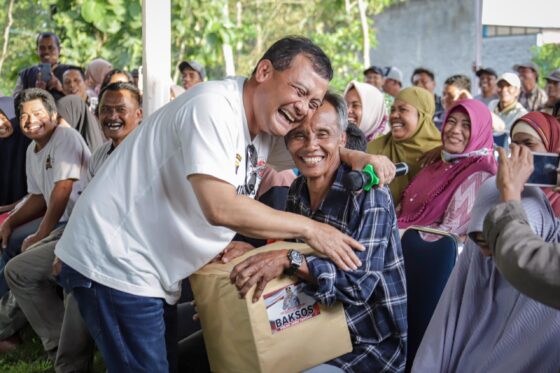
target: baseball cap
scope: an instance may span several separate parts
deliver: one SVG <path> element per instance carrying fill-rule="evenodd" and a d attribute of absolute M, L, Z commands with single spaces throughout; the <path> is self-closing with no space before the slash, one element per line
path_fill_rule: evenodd
<path fill-rule="evenodd" d="M 501 80 L 505 81 L 512 86 L 519 88 L 521 87 L 521 83 L 519 78 L 517 74 L 509 72 L 502 74 L 497 81 L 498 84 Z"/>
<path fill-rule="evenodd" d="M 184 69 L 189 68 L 199 73 L 201 80 L 205 80 L 206 74 L 204 67 L 202 65 L 195 61 L 182 61 L 179 65 L 179 71 L 183 71 Z"/>
<path fill-rule="evenodd" d="M 529 61 L 524 63 L 514 65 L 513 67 L 514 71 L 518 72 L 519 69 L 523 67 L 529 68 L 533 70 L 537 75 L 539 74 L 539 70 L 538 65 L 537 65 L 534 63 Z"/>
<path fill-rule="evenodd" d="M 491 68 L 486 68 L 480 67 L 476 72 L 476 76 L 479 77 L 484 74 L 491 75 L 497 78 L 498 76 L 495 70 Z"/>
<path fill-rule="evenodd" d="M 392 79 L 402 84 L 403 75 L 401 70 L 396 67 L 392 66 L 385 68 L 387 69 L 385 75 L 386 79 Z"/>
<path fill-rule="evenodd" d="M 377 66 L 370 66 L 370 67 L 363 71 L 363 75 L 366 75 L 371 72 L 372 73 L 378 74 L 383 76 L 385 75 L 382 68 Z"/>
<path fill-rule="evenodd" d="M 558 68 L 550 73 L 545 79 L 548 81 L 548 80 L 556 82 L 560 82 L 560 68 Z"/>

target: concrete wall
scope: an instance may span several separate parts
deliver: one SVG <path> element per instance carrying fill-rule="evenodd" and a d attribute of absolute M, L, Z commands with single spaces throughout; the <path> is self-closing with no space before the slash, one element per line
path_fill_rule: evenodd
<path fill-rule="evenodd" d="M 396 66 L 403 71 L 404 87 L 411 85 L 410 76 L 415 67 L 423 66 L 435 71 L 437 84 L 436 92 L 440 94 L 445 79 L 454 74 L 462 73 L 472 78 L 472 72 L 471 67 L 475 59 L 476 20 L 474 0 L 410 0 L 405 3 L 394 6 L 374 18 L 374 27 L 377 33 L 378 46 L 371 51 L 371 60 L 373 65 L 387 66 L 391 65 Z"/>
<path fill-rule="evenodd" d="M 513 72 L 513 64 L 530 61 L 532 56 L 531 48 L 537 44 L 537 35 L 521 35 L 519 36 L 502 36 L 498 37 L 484 38 L 482 44 L 482 65 L 494 68 L 498 74 L 510 71 Z"/>

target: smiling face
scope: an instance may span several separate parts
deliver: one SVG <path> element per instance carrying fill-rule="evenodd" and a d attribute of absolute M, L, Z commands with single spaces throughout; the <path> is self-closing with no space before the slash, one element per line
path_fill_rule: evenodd
<path fill-rule="evenodd" d="M 362 106 L 360 97 L 356 89 L 352 88 L 347 92 L 345 96 L 345 100 L 347 104 L 348 114 L 348 120 L 352 123 L 359 127 L 361 121 L 362 115 Z"/>
<path fill-rule="evenodd" d="M 200 74 L 196 71 L 190 68 L 185 68 L 182 72 L 182 85 L 185 90 L 186 90 L 203 81 L 202 80 Z"/>
<path fill-rule="evenodd" d="M 326 101 L 319 109 L 314 116 L 289 132 L 286 137 L 286 141 L 287 147 L 297 167 L 301 173 L 311 180 L 322 179 L 329 181 L 336 171 L 340 164 L 339 147 L 345 145 L 345 136 L 340 127 L 335 107 Z"/>
<path fill-rule="evenodd" d="M 384 76 L 380 74 L 373 72 L 369 71 L 365 76 L 365 82 L 374 86 L 379 89 L 382 89 L 384 82 Z"/>
<path fill-rule="evenodd" d="M 463 153 L 470 140 L 471 134 L 471 122 L 467 113 L 460 110 L 454 110 L 448 117 L 443 129 L 443 149 L 448 152 L 454 154 L 458 154 Z"/>
<path fill-rule="evenodd" d="M 142 118 L 142 111 L 139 107 L 137 102 L 128 90 L 122 89 L 117 91 L 106 91 L 101 100 L 99 112 L 99 120 L 103 130 L 104 135 L 112 140 L 114 146 L 119 145 L 129 133 L 137 127 Z"/>
<path fill-rule="evenodd" d="M 11 136 L 13 134 L 14 130 L 10 121 L 1 111 L 0 114 L 0 139 L 3 138 L 7 138 Z"/>
<path fill-rule="evenodd" d="M 481 74 L 479 78 L 479 86 L 482 92 L 485 97 L 491 96 L 495 94 L 497 89 L 496 83 L 497 79 L 494 75 L 490 74 Z"/>
<path fill-rule="evenodd" d="M 498 81 L 498 91 L 499 101 L 502 108 L 506 107 L 514 103 L 519 95 L 520 89 L 516 87 L 511 85 L 504 80 Z"/>
<path fill-rule="evenodd" d="M 39 150 L 43 148 L 49 140 L 56 127 L 56 119 L 57 115 L 55 112 L 50 116 L 41 99 L 35 99 L 23 103 L 21 108 L 20 119 L 20 126 L 25 136 L 35 141 L 37 145 L 36 149 Z"/>
<path fill-rule="evenodd" d="M 78 70 L 72 69 L 64 72 L 63 77 L 63 91 L 65 95 L 77 95 L 85 101 L 87 97 L 86 89 L 86 85 L 84 80 L 81 74 Z"/>
<path fill-rule="evenodd" d="M 309 57 L 299 53 L 291 62 L 290 67 L 282 71 L 275 70 L 270 60 L 262 60 L 258 65 L 254 75 L 257 85 L 254 92 L 252 106 L 252 112 L 247 116 L 250 118 L 252 113 L 254 119 L 254 123 L 249 119 L 249 128 L 251 135 L 255 136 L 261 132 L 277 136 L 284 136 L 288 131 L 302 123 L 308 116 L 313 114 L 320 106 L 328 87 L 328 80 L 322 77 L 315 71 Z"/>
<path fill-rule="evenodd" d="M 390 118 L 391 128 L 391 133 L 394 140 L 399 141 L 403 141 L 411 137 L 415 132 L 418 126 L 419 114 L 415 107 L 397 98 L 391 108 Z"/>
<path fill-rule="evenodd" d="M 52 65 L 58 64 L 58 61 L 60 50 L 56 43 L 56 40 L 50 36 L 40 37 L 38 44 L 37 53 L 42 63 L 49 63 Z"/>

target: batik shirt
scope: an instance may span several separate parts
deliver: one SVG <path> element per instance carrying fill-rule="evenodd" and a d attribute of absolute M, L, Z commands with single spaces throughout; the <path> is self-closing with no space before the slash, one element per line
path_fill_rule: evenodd
<path fill-rule="evenodd" d="M 345 166 L 340 166 L 330 190 L 315 212 L 310 209 L 310 199 L 305 177 L 301 176 L 292 184 L 288 197 L 287 210 L 330 225 L 352 237 L 366 247 L 365 252 L 355 251 L 363 265 L 356 270 L 347 272 L 340 269 L 329 259 L 312 256 L 306 257 L 310 273 L 317 284 L 306 284 L 305 291 L 324 305 L 331 305 L 338 301 L 343 303 L 353 346 L 353 351 L 329 362 L 348 372 L 397 372 L 404 371 L 406 354 L 407 330 L 407 307 L 406 284 L 402 251 L 391 194 L 388 188 L 384 187 L 358 193 L 346 191 L 342 184 L 343 175 L 351 170 Z"/>

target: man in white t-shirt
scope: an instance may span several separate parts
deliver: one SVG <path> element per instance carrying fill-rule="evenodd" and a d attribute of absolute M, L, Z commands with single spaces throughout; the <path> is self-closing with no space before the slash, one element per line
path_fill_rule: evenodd
<path fill-rule="evenodd" d="M 40 241 L 24 253 L 11 260 L 6 267 L 5 276 L 11 291 L 30 324 L 41 340 L 45 349 L 52 356 L 56 372 L 65 372 L 88 371 L 92 356 L 91 338 L 82 321 L 75 300 L 71 294 L 66 298 L 66 307 L 52 283 L 52 267 L 56 242 L 62 234 L 63 227 L 59 227 L 57 235 L 51 234 L 48 239 Z M 137 128 L 142 118 L 141 95 L 138 89 L 130 83 L 119 82 L 107 86 L 100 94 L 99 121 L 105 136 L 110 139 L 93 153 L 90 159 L 88 170 L 88 182 L 94 176 L 112 152 L 131 132 Z M 2 327 L 4 322 L 0 322 L 0 332 Z M 18 316 L 11 313 L 12 318 Z"/>
<path fill-rule="evenodd" d="M 235 231 L 251 237 L 286 239 L 299 237 L 347 271 L 361 265 L 353 249 L 364 249 L 359 243 L 332 227 L 298 215 L 274 210 L 248 197 L 255 197 L 264 165 L 280 169 L 293 167 L 293 162 L 285 147 L 283 136 L 292 128 L 300 124 L 320 106 L 332 74 L 330 61 L 323 51 L 306 38 L 290 37 L 277 41 L 258 63 L 251 77 L 208 82 L 197 85 L 153 114 L 113 152 L 111 161 L 100 170 L 80 199 L 55 252 L 62 262 L 61 279 L 65 287 L 73 290 L 83 316 L 104 358 L 108 370 L 164 372 L 168 370 L 164 338 L 163 301 L 174 304 L 179 298 L 181 281 L 220 253 L 232 239 Z M 371 162 L 384 182 L 394 177 L 394 166 L 387 158 L 340 149 L 341 159 L 357 168 Z"/>
<path fill-rule="evenodd" d="M 3 250 L 0 268 L 0 296 L 7 296 L 8 289 L 4 275 L 4 267 L 9 260 L 36 243 L 55 234 L 57 226 L 67 221 L 76 199 L 84 188 L 90 152 L 81 135 L 74 129 L 57 125 L 57 115 L 55 101 L 49 92 L 37 88 L 31 88 L 21 92 L 16 99 L 16 107 L 22 131 L 26 136 L 33 140 L 28 147 L 26 157 L 26 169 L 29 195 L 23 204 L 10 215 L 0 227 L 0 238 Z M 22 244 L 11 239 L 12 233 L 17 233 L 17 228 L 39 217 L 43 217 L 36 232 L 26 237 Z M 4 304 L 13 304 L 9 310 L 4 307 L 0 308 L 1 315 L 11 314 L 15 305 L 12 301 Z"/>

